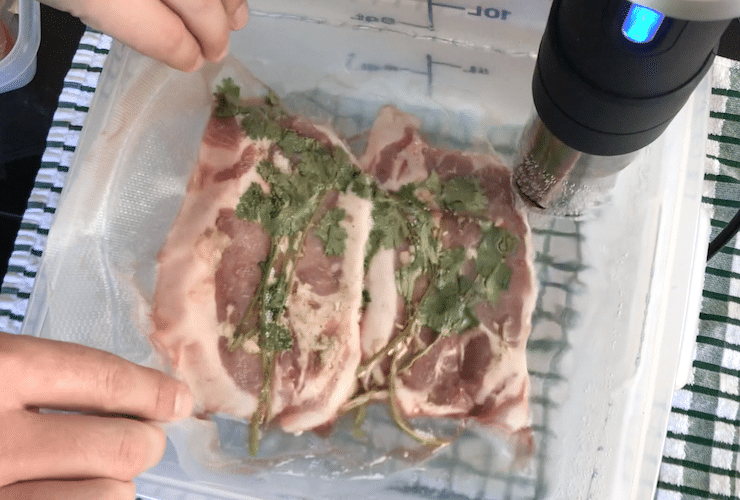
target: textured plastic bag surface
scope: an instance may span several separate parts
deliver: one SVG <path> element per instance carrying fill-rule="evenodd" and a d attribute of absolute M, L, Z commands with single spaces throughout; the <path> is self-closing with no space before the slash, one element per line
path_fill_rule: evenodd
<path fill-rule="evenodd" d="M 148 330 L 148 299 L 152 296 L 155 274 L 155 256 L 179 207 L 182 192 L 194 160 L 209 104 L 206 94 L 206 82 L 193 75 L 175 82 L 168 81 L 169 70 L 150 62 L 126 77 L 136 81 L 121 95 L 114 94 L 118 102 L 105 117 L 105 126 L 100 130 L 92 123 L 85 133 L 98 135 L 85 159 L 77 163 L 70 176 L 55 224 L 56 229 L 49 240 L 44 263 L 49 289 L 64 290 L 49 301 L 44 331 L 53 338 L 80 342 L 116 353 L 136 362 L 156 364 L 150 345 L 142 333 Z M 164 87 L 170 89 L 165 96 L 159 91 Z"/>

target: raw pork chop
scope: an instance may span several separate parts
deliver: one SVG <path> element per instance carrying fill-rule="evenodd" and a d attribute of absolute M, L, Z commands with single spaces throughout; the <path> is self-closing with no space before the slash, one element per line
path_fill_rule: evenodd
<path fill-rule="evenodd" d="M 395 353 L 398 372 L 395 382 L 395 403 L 406 417 L 426 416 L 469 417 L 511 433 L 529 428 L 528 397 L 529 383 L 526 365 L 525 350 L 535 298 L 530 235 L 525 216 L 518 208 L 511 186 L 510 172 L 496 157 L 437 149 L 425 143 L 419 132 L 419 124 L 416 118 L 387 106 L 380 113 L 369 136 L 367 151 L 360 161 L 363 170 L 372 174 L 382 188 L 396 192 L 409 182 L 422 183 L 435 171 L 443 185 L 459 177 L 478 180 L 486 199 L 485 219 L 506 230 L 518 240 L 515 250 L 505 260 L 511 272 L 508 288 L 502 290 L 496 302 L 479 302 L 473 310 L 480 324 L 444 337 L 424 326 L 413 340 L 395 342 L 409 320 L 409 309 L 418 308 L 418 302 L 429 285 L 427 276 L 417 279 L 412 304 L 408 304 L 399 293 L 395 277 L 401 264 L 409 260 L 409 243 L 394 249 L 381 249 L 370 263 L 365 285 L 370 298 L 362 319 L 361 340 L 365 370 L 362 384 L 367 391 L 388 386 L 392 381 L 387 380 L 391 359 Z M 442 248 L 465 247 L 469 254 L 481 244 L 481 219 L 464 213 L 451 214 L 438 211 L 435 216 L 439 222 Z M 466 273 L 473 280 L 476 276 L 475 268 L 468 261 Z M 408 366 L 414 355 L 418 358 Z"/>
<path fill-rule="evenodd" d="M 359 327 L 364 248 L 370 224 L 371 203 L 350 193 L 334 193 L 328 197 L 322 209 L 342 208 L 347 215 L 340 223 L 347 231 L 346 250 L 342 256 L 326 256 L 323 242 L 309 230 L 302 253 L 295 266 L 286 315 L 293 342 L 289 349 L 274 352 L 274 363 L 267 368 L 257 342 L 251 338 L 235 349 L 229 347 L 233 336 L 263 279 L 262 265 L 274 244 L 260 223 L 236 218 L 235 211 L 241 195 L 255 182 L 265 191 L 270 189 L 255 167 L 267 159 L 283 170 L 290 170 L 291 164 L 272 140 L 248 138 L 235 118 L 211 118 L 204 136 L 198 164 L 190 180 L 182 206 L 158 258 L 159 269 L 152 313 L 153 329 L 149 339 L 171 362 L 173 372 L 189 385 L 203 414 L 224 413 L 247 419 L 258 409 L 265 373 L 271 373 L 269 411 L 263 413 L 273 417 L 289 432 L 299 432 L 327 424 L 336 418 L 339 407 L 355 392 L 356 370 L 360 360 Z M 282 117 L 281 126 L 304 137 L 311 137 L 327 148 L 342 146 L 334 134 L 303 120 Z M 255 322 L 241 326 L 251 329 Z"/>

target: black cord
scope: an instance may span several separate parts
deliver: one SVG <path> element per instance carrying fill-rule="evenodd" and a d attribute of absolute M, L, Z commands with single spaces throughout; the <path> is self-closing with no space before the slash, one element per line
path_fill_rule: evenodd
<path fill-rule="evenodd" d="M 737 42 L 740 37 L 740 25 L 738 22 L 740 18 L 733 20 L 723 35 L 720 41 L 720 45 L 718 53 L 723 56 L 738 60 L 740 59 Z M 708 249 L 707 262 L 718 253 L 720 249 L 726 245 L 733 236 L 737 233 L 740 228 L 740 209 L 727 225 L 709 245 Z"/>
<path fill-rule="evenodd" d="M 710 243 L 708 248 L 707 261 L 708 261 L 717 254 L 720 249 L 726 245 L 733 236 L 737 233 L 740 228 L 740 208 L 727 225 Z"/>

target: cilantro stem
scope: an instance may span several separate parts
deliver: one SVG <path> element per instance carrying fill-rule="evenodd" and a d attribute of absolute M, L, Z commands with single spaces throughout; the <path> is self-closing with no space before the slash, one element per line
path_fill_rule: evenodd
<path fill-rule="evenodd" d="M 310 228 L 316 224 L 317 215 L 328 194 L 328 189 L 324 189 L 312 197 L 311 203 L 313 208 L 307 227 L 295 234 L 289 236 L 287 251 L 281 252 L 277 250 L 278 244 L 273 241 L 268 258 L 265 262 L 262 279 L 249 304 L 235 330 L 234 339 L 231 344 L 234 350 L 245 341 L 257 335 L 266 321 L 264 310 L 257 311 L 258 307 L 265 304 L 266 283 L 275 266 L 279 256 L 283 257 L 283 267 L 289 269 L 286 284 L 289 290 L 295 274 L 297 260 L 303 250 Z M 251 331 L 243 332 L 245 323 L 246 324 L 257 315 L 261 316 L 257 327 Z M 298 239 L 300 244 L 295 244 Z"/>
<path fill-rule="evenodd" d="M 357 377 L 361 379 L 366 377 L 369 372 L 373 369 L 374 365 L 384 357 L 390 355 L 405 341 L 419 334 L 421 329 L 421 324 L 419 320 L 419 316 L 418 303 L 421 303 L 421 299 L 417 304 L 413 304 L 407 301 L 407 307 L 412 308 L 411 312 L 408 315 L 409 318 L 403 330 L 385 346 L 374 354 L 369 360 L 359 366 L 357 372 Z M 428 295 L 431 286 L 425 291 L 424 296 Z M 435 267 L 434 275 L 438 274 Z"/>
<path fill-rule="evenodd" d="M 232 351 L 243 345 L 244 342 L 258 335 L 262 321 L 257 319 L 255 327 L 248 331 L 244 332 L 244 328 L 250 319 L 256 319 L 256 316 L 261 313 L 256 310 L 258 306 L 264 304 L 264 299 L 265 287 L 267 280 L 266 276 L 269 276 L 269 271 L 274 265 L 276 256 L 275 245 L 272 245 L 263 274 L 263 276 L 248 305 L 235 329 L 230 347 Z"/>
<path fill-rule="evenodd" d="M 315 222 L 319 209 L 328 195 L 328 190 L 324 189 L 314 197 L 318 199 L 307 227 L 301 231 L 288 237 L 288 246 L 285 252 L 277 251 L 278 245 L 273 243 L 267 263 L 263 271 L 263 276 L 259 287 L 239 325 L 242 326 L 251 318 L 258 303 L 264 305 L 266 301 L 266 285 L 275 269 L 278 256 L 283 256 L 282 263 L 283 268 L 289 267 L 289 275 L 285 285 L 289 290 L 297 267 L 296 262 L 304 247 L 308 232 Z M 263 374 L 263 383 L 259 394 L 257 408 L 251 418 L 249 443 L 251 455 L 255 456 L 259 450 L 260 429 L 261 425 L 272 418 L 271 413 L 270 395 L 274 370 L 276 353 L 261 346 L 261 358 Z M 258 327 L 252 331 L 265 330 L 265 325 L 268 321 L 276 322 L 278 318 L 266 318 L 266 310 L 262 306 L 259 316 Z M 250 336 L 257 335 L 249 332 Z M 244 337 L 243 341 L 251 337 Z"/>
<path fill-rule="evenodd" d="M 249 305 L 245 311 L 236 327 L 231 341 L 229 347 L 232 352 L 243 345 L 246 341 L 255 337 L 259 334 L 259 329 L 257 326 L 248 331 L 244 331 L 244 327 L 250 318 L 254 317 L 256 305 L 259 301 L 256 293 L 252 298 Z"/>
<path fill-rule="evenodd" d="M 434 286 L 429 286 L 424 293 L 423 297 L 419 300 L 417 304 L 413 304 L 407 300 L 407 307 L 413 308 L 409 315 L 409 319 L 401 332 L 382 349 L 377 352 L 366 362 L 358 367 L 357 377 L 361 379 L 364 378 L 377 362 L 385 355 L 390 355 L 404 341 L 415 336 L 418 336 L 421 330 L 421 325 L 418 306 L 430 292 Z M 432 264 L 430 272 L 434 278 L 430 283 L 435 283 L 439 276 L 439 269 L 437 265 Z M 403 367 L 402 371 L 407 370 L 421 355 L 418 355 L 409 363 Z M 425 349 L 422 355 L 429 352 Z"/>
<path fill-rule="evenodd" d="M 373 369 L 374 365 L 378 362 L 385 356 L 389 356 L 404 342 L 416 334 L 417 334 L 412 327 L 419 324 L 418 323 L 415 313 L 407 323 L 402 331 L 391 340 L 388 344 L 378 351 L 367 361 L 358 367 L 357 377 L 361 379 L 365 377 Z"/>
<path fill-rule="evenodd" d="M 313 210 L 307 226 L 298 235 L 300 242 L 297 248 L 292 245 L 293 241 L 292 239 L 290 248 L 292 252 L 289 256 L 286 252 L 286 261 L 292 263 L 289 273 L 288 279 L 286 282 L 288 287 L 290 287 L 294 277 L 295 270 L 297 266 L 297 261 L 298 257 L 303 251 L 308 234 L 310 230 L 316 223 L 316 219 L 320 208 L 328 195 L 328 190 L 324 189 L 317 194 L 318 199 L 318 203 L 315 203 L 315 207 Z"/>
<path fill-rule="evenodd" d="M 418 352 L 404 365 L 399 370 L 400 373 L 407 371 L 420 359 L 430 353 L 433 348 L 443 339 L 449 337 L 452 332 L 446 333 L 436 332 L 437 336 L 425 348 Z M 476 294 L 472 289 L 459 298 L 462 302 L 468 300 Z"/>
<path fill-rule="evenodd" d="M 450 442 L 433 436 L 428 437 L 421 434 L 410 426 L 401 414 L 397 400 L 397 393 L 396 380 L 398 373 L 398 353 L 395 354 L 391 361 L 389 381 L 389 405 L 393 419 L 397 426 L 405 433 L 424 446 L 432 446 L 437 447 L 444 446 Z"/>
<path fill-rule="evenodd" d="M 358 407 L 354 418 L 353 435 L 356 439 L 365 440 L 367 437 L 366 433 L 363 431 L 362 426 L 365 420 L 367 413 L 367 403 Z"/>
<path fill-rule="evenodd" d="M 427 346 L 423 349 L 415 354 L 406 364 L 402 366 L 398 371 L 402 373 L 409 370 L 419 359 L 427 355 L 433 348 L 441 339 L 446 338 L 446 336 L 438 333 L 437 337 Z"/>
<path fill-rule="evenodd" d="M 258 397 L 258 404 L 252 416 L 250 424 L 249 447 L 251 455 L 255 457 L 258 452 L 260 436 L 260 428 L 263 422 L 268 421 L 271 417 L 270 395 L 275 362 L 275 353 L 270 351 L 262 350 L 262 354 L 261 358 L 263 374 L 263 384 Z"/>
<path fill-rule="evenodd" d="M 386 391 L 381 389 L 375 389 L 359 395 L 350 400 L 342 406 L 341 411 L 342 413 L 346 413 L 356 408 L 363 406 L 367 404 L 374 399 L 382 397 Z"/>

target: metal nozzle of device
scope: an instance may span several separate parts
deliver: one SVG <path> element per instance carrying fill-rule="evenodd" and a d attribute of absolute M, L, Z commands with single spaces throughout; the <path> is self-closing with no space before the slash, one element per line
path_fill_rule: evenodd
<path fill-rule="evenodd" d="M 540 47 L 533 79 L 533 96 L 537 114 L 526 127 L 521 141 L 519 157 L 514 169 L 514 179 L 523 198 L 535 206 L 561 214 L 578 214 L 598 200 L 599 195 L 613 186 L 618 172 L 633 160 L 636 153 L 659 137 L 683 106 L 711 66 L 719 40 L 730 20 L 688 21 L 670 17 L 626 0 L 554 0 Z M 687 3 L 716 6 L 718 0 L 672 0 L 673 5 Z"/>
<path fill-rule="evenodd" d="M 538 117 L 534 116 L 525 128 L 521 140 L 520 153 L 514 173 L 514 181 L 522 197 L 534 207 L 548 211 L 556 215 L 579 215 L 585 207 L 590 207 L 598 204 L 604 193 L 614 187 L 617 173 L 631 163 L 639 152 L 610 156 L 598 156 L 580 152 L 565 144 L 553 134 Z"/>

